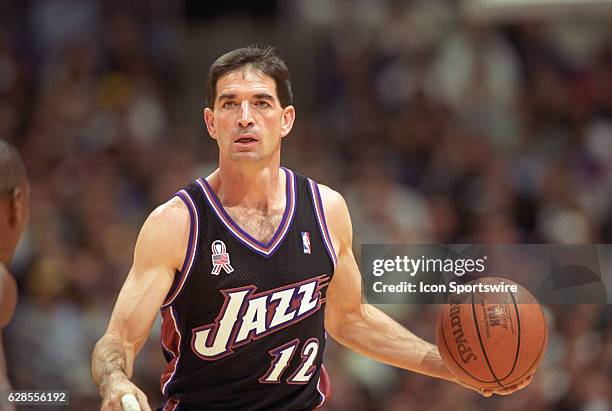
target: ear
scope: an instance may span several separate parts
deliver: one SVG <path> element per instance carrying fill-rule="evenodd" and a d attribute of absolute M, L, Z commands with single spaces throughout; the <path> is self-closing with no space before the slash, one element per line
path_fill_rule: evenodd
<path fill-rule="evenodd" d="M 29 215 L 28 210 L 28 187 L 21 185 L 13 190 L 11 197 L 9 215 L 9 224 L 13 227 L 23 227 L 27 224 L 27 220 Z"/>
<path fill-rule="evenodd" d="M 214 111 L 208 107 L 204 109 L 204 118 L 205 122 L 208 132 L 211 137 L 212 138 L 216 140 L 217 139 L 215 127 L 214 122 Z"/>
<path fill-rule="evenodd" d="M 293 126 L 295 119 L 295 115 L 296 115 L 294 106 L 290 105 L 283 109 L 283 112 L 281 122 L 281 137 L 287 136 L 290 132 Z"/>

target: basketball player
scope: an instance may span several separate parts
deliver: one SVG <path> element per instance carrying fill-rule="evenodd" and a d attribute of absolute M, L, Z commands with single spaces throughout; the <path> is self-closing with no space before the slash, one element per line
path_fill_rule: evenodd
<path fill-rule="evenodd" d="M 328 378 L 322 363 L 327 333 L 349 348 L 382 362 L 435 377 L 453 380 L 434 346 L 422 340 L 372 306 L 361 304 L 361 280 L 352 250 L 352 227 L 346 204 L 340 194 L 280 165 L 281 140 L 291 132 L 295 117 L 288 69 L 273 50 L 248 47 L 223 54 L 209 69 L 206 88 L 208 106 L 203 115 L 209 133 L 219 146 L 219 168 L 206 178 L 196 180 L 151 213 L 144 224 L 136 244 L 133 265 L 122 288 L 106 332 L 93 351 L 92 374 L 103 399 L 102 410 L 120 410 L 120 398 L 128 392 L 136 396 L 143 410 L 150 410 L 145 394 L 130 381 L 135 357 L 147 339 L 159 309 L 162 317 L 162 348 L 168 364 L 160 381 L 165 400 L 161 410 L 312 410 L 324 403 L 328 390 Z M 510 393 L 518 386 L 499 393 Z"/>
<path fill-rule="evenodd" d="M 9 143 L 0 138 L 0 331 L 8 324 L 12 317 L 17 302 L 17 290 L 15 281 L 7 269 L 13 257 L 16 247 L 29 219 L 29 196 L 30 190 L 26 170 L 17 150 Z M 4 350 L 0 332 L 0 392 L 6 392 L 11 388 L 7 375 Z M 0 403 L 0 410 L 13 410 L 12 405 Z"/>

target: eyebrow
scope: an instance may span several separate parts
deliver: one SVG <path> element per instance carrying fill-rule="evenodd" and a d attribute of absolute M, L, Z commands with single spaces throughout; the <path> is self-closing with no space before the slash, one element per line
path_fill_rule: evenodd
<path fill-rule="evenodd" d="M 269 100 L 273 101 L 275 99 L 270 94 L 264 93 L 259 93 L 255 95 L 254 94 L 254 98 L 259 99 Z"/>
<path fill-rule="evenodd" d="M 267 93 L 259 93 L 252 96 L 256 99 L 262 99 L 267 100 L 274 101 L 274 97 L 271 95 Z M 219 96 L 217 100 L 219 101 L 227 99 L 231 100 L 236 98 L 236 94 L 234 93 L 224 93 Z"/>
<path fill-rule="evenodd" d="M 237 96 L 233 93 L 225 93 L 220 95 L 217 100 L 220 101 L 224 99 L 233 99 Z"/>

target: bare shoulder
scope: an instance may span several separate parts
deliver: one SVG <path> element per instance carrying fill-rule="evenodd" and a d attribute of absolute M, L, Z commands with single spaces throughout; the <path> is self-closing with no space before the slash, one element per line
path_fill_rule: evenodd
<path fill-rule="evenodd" d="M 347 206 L 345 201 L 342 195 L 338 192 L 327 186 L 322 184 L 318 184 L 319 189 L 324 209 L 326 215 L 331 215 L 342 214 L 347 212 Z"/>
<path fill-rule="evenodd" d="M 327 224 L 336 245 L 350 245 L 352 241 L 352 227 L 348 208 L 346 202 L 340 193 L 327 186 L 322 184 L 318 184 Z"/>
<path fill-rule="evenodd" d="M 182 200 L 178 197 L 174 197 L 153 210 L 144 223 L 140 232 L 137 242 L 135 253 L 135 257 L 146 257 L 143 259 L 151 262 L 162 260 L 170 263 L 173 267 L 181 265 L 187 248 L 191 224 L 191 219 L 188 208 Z"/>
<path fill-rule="evenodd" d="M 190 218 L 188 209 L 186 205 L 179 197 L 175 196 L 166 202 L 160 205 L 152 211 L 147 220 L 155 225 L 159 224 L 171 226 L 178 223 L 189 223 Z"/>
<path fill-rule="evenodd" d="M 157 234 L 174 239 L 186 230 L 188 231 L 190 226 L 190 216 L 188 208 L 182 200 L 175 196 L 166 202 L 160 205 L 152 211 L 146 220 L 141 230 L 141 235 L 155 235 Z"/>

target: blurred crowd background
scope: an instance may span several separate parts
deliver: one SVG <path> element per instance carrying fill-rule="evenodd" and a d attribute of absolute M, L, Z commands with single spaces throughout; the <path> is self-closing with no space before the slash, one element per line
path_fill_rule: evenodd
<path fill-rule="evenodd" d="M 284 141 L 283 164 L 339 190 L 346 197 L 353 220 L 357 256 L 360 243 L 390 242 L 419 243 L 612 243 L 612 16 L 609 12 L 544 13 L 524 18 L 469 16 L 457 1 L 326 0 L 237 2 L 234 6 L 196 1 L 18 0 L 0 2 L 0 137 L 17 145 L 29 170 L 32 187 L 32 221 L 12 267 L 21 290 L 17 312 L 5 335 L 10 378 L 17 389 L 70 389 L 73 410 L 99 410 L 98 394 L 90 379 L 90 353 L 96 340 L 103 334 L 120 286 L 131 264 L 133 247 L 141 224 L 151 210 L 196 176 L 205 176 L 216 167 L 217 149 L 203 127 L 204 81 L 209 65 L 223 52 L 250 44 L 275 45 L 292 71 L 297 117 L 295 129 Z M 486 399 L 457 386 L 377 364 L 329 342 L 325 360 L 332 379 L 332 396 L 326 410 L 465 410 L 612 411 L 612 311 L 609 306 L 582 305 L 547 307 L 551 338 L 544 362 L 532 385 L 515 396 Z M 137 361 L 135 379 L 156 407 L 160 404 L 159 380 L 163 364 L 158 325 Z M 382 306 L 420 337 L 433 341 L 437 306 Z"/>

